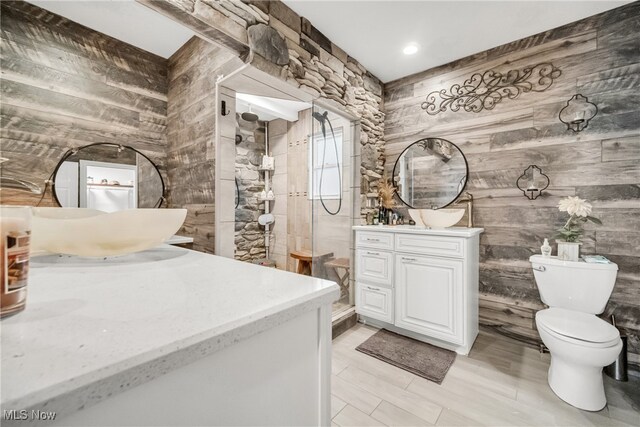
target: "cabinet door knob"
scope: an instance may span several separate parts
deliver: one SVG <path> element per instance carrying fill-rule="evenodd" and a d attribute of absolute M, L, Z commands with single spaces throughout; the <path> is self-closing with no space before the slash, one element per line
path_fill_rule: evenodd
<path fill-rule="evenodd" d="M 402 257 L 402 260 L 407 261 L 414 261 L 414 262 L 418 260 L 414 258 L 404 257 Z"/>
<path fill-rule="evenodd" d="M 372 242 L 379 242 L 380 240 L 376 238 L 368 238 L 365 240 Z"/>
<path fill-rule="evenodd" d="M 367 289 L 376 291 L 380 291 L 380 288 L 370 287 L 372 286 L 367 286 Z"/>
<path fill-rule="evenodd" d="M 378 252 L 372 252 L 368 251 L 366 252 L 369 256 L 370 255 L 380 256 L 380 253 Z"/>

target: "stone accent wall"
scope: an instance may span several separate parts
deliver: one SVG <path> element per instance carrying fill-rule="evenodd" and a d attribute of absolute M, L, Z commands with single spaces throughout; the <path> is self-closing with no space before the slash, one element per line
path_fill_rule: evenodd
<path fill-rule="evenodd" d="M 201 36 L 233 53 L 240 58 L 260 69 L 333 104 L 360 118 L 361 124 L 360 141 L 361 145 L 362 197 L 362 215 L 367 211 L 364 194 L 375 191 L 375 186 L 383 171 L 384 161 L 384 118 L 381 82 L 364 68 L 357 60 L 349 56 L 319 31 L 306 19 L 298 15 L 281 1 L 239 0 L 138 0 L 139 2 L 168 16 L 197 31 Z"/>
<path fill-rule="evenodd" d="M 267 257 L 264 238 L 265 234 L 264 227 L 258 224 L 258 217 L 264 213 L 264 202 L 260 201 L 259 196 L 265 185 L 264 172 L 258 171 L 265 151 L 265 125 L 264 121 L 248 122 L 242 119 L 240 114 L 236 114 L 237 128 L 237 133 L 242 137 L 242 141 L 236 144 L 235 171 L 239 196 L 239 204 L 235 211 L 235 258 L 244 261 L 248 261 Z"/>
<path fill-rule="evenodd" d="M 539 251 L 543 238 L 550 238 L 567 218 L 556 207 L 562 197 L 578 196 L 594 203 L 593 215 L 604 221 L 602 226 L 587 225 L 581 252 L 604 254 L 619 266 L 616 285 L 603 317 L 615 314 L 618 326 L 629 336 L 630 361 L 640 363 L 640 120 L 640 2 L 634 2 L 620 8 L 483 52 L 458 61 L 389 83 L 385 87 L 387 168 L 392 169 L 398 155 L 408 144 L 423 137 L 441 137 L 458 145 L 467 157 L 470 174 L 467 189 L 475 196 L 475 225 L 486 228 L 480 239 L 480 321 L 506 334 L 536 342 L 538 337 L 534 319 L 535 312 L 543 307 L 528 258 Z M 420 108 L 428 93 L 463 81 L 474 73 L 494 69 L 502 72 L 542 63 L 552 62 L 562 73 L 547 91 L 524 93 L 516 99 L 505 99 L 491 110 L 478 113 L 447 111 L 430 117 Z M 581 133 L 574 133 L 558 120 L 558 113 L 575 93 L 581 93 L 598 106 L 598 114 Z M 550 186 L 537 200 L 529 201 L 516 186 L 516 180 L 531 163 L 539 166 L 550 179 Z"/>

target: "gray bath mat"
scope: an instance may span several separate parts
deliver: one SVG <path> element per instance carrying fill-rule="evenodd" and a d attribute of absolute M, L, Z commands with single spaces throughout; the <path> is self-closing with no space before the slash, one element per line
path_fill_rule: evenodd
<path fill-rule="evenodd" d="M 449 369 L 457 357 L 455 352 L 448 350 L 385 330 L 381 329 L 355 349 L 359 351 L 410 372 L 414 374 L 439 384 L 443 381 Z"/>

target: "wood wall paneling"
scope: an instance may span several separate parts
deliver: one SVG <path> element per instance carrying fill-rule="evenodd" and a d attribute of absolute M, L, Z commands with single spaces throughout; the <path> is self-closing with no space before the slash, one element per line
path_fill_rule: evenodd
<path fill-rule="evenodd" d="M 1 2 L 0 55 L 2 72 L 0 113 L 2 156 L 11 159 L 2 166 L 2 175 L 19 177 L 38 183 L 42 187 L 66 149 L 96 142 L 111 142 L 131 145 L 148 156 L 157 164 L 165 178 L 167 101 L 167 60 L 80 25 L 23 1 Z M 41 197 L 15 191 L 3 190 L 0 194 L 0 202 L 4 204 L 36 204 Z M 53 201 L 50 194 L 46 194 L 41 205 L 51 205 Z"/>
<path fill-rule="evenodd" d="M 615 312 L 619 327 L 629 336 L 630 361 L 636 364 L 640 362 L 640 122 L 640 1 L 614 10 L 392 82 L 385 86 L 385 129 L 387 169 L 391 170 L 399 153 L 410 143 L 425 136 L 445 138 L 459 145 L 468 159 L 470 176 L 467 188 L 475 197 L 475 224 L 486 229 L 481 237 L 480 306 L 481 322 L 511 336 L 534 343 L 538 340 L 534 319 L 535 311 L 543 307 L 528 261 L 530 254 L 538 253 L 543 239 L 551 237 L 555 229 L 561 226 L 565 217 L 556 207 L 562 197 L 577 195 L 594 203 L 594 215 L 602 219 L 603 226 L 588 225 L 583 240 L 582 253 L 600 253 L 619 265 L 618 279 L 604 317 Z M 546 92 L 524 93 L 514 100 L 505 99 L 492 110 L 477 113 L 447 111 L 430 117 L 419 106 L 432 90 L 447 89 L 477 72 L 493 69 L 504 71 L 550 61 L 563 72 Z M 575 93 L 581 93 L 598 105 L 599 113 L 580 134 L 569 131 L 558 119 L 558 112 Z M 527 200 L 515 186 L 516 179 L 529 164 L 536 164 L 551 178 L 550 187 L 535 201 Z"/>
<path fill-rule="evenodd" d="M 214 254 L 215 211 L 213 207 L 215 202 L 215 133 L 216 103 L 215 85 L 217 77 L 227 64 L 237 59 L 234 54 L 197 37 L 193 37 L 168 59 L 168 95 L 166 135 L 167 139 L 168 207 L 184 208 L 188 210 L 187 218 L 179 234 L 195 238 L 193 249 Z"/>

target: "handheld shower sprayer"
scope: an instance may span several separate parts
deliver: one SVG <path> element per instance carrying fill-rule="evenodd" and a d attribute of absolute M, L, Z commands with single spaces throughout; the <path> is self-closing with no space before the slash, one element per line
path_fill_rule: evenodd
<path fill-rule="evenodd" d="M 316 111 L 317 112 L 313 112 L 312 116 L 321 123 L 322 126 L 324 126 L 325 121 L 329 120 L 328 119 L 328 111 L 325 111 L 322 115 L 321 113 Z"/>
<path fill-rule="evenodd" d="M 320 175 L 319 190 L 319 198 L 323 208 L 330 215 L 336 215 L 340 212 L 342 204 L 342 177 L 340 159 L 335 133 L 330 120 L 328 117 L 328 111 L 321 113 L 316 111 L 312 113 L 312 117 L 320 123 L 323 136 L 323 146 L 322 163 Z M 337 166 L 338 180 L 338 206 L 335 211 L 331 211 L 326 205 L 323 196 L 323 190 L 322 192 L 325 167 L 326 149 L 327 149 L 326 145 L 326 128 L 325 123 L 328 123 L 331 131 L 335 153 Z"/>

